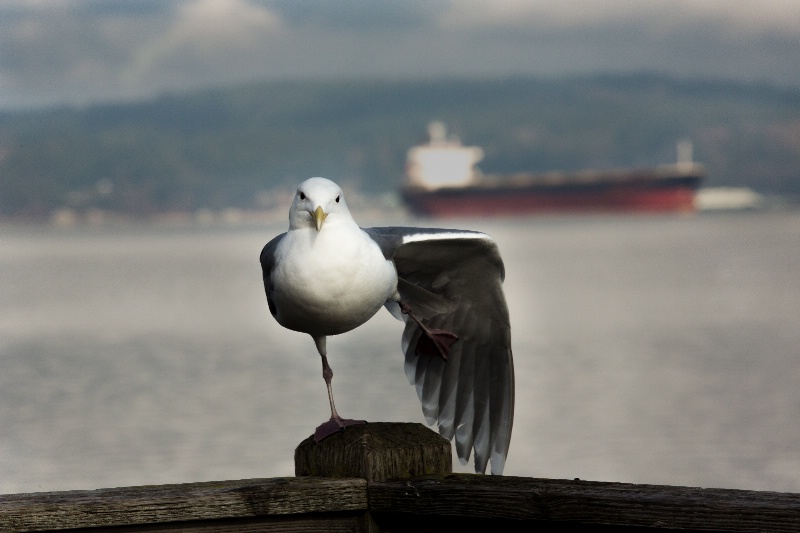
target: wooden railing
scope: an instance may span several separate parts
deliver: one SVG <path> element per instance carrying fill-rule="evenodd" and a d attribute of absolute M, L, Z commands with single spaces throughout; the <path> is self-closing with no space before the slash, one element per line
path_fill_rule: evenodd
<path fill-rule="evenodd" d="M 571 530 L 586 531 L 648 531 L 655 530 L 800 532 L 800 494 L 513 477 L 451 474 L 450 443 L 419 424 L 375 424 L 350 427 L 317 445 L 310 438 L 299 445 L 295 453 L 296 477 L 41 493 L 0 495 L 0 531 L 88 530 L 97 531 L 242 531 L 311 531 L 406 532 Z"/>

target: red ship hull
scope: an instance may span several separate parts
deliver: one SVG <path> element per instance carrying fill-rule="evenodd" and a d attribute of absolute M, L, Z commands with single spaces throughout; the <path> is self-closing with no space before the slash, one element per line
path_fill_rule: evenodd
<path fill-rule="evenodd" d="M 679 172 L 672 168 L 599 172 L 584 172 L 570 175 L 556 174 L 537 176 L 514 176 L 507 178 L 487 178 L 482 185 L 441 188 L 433 190 L 409 186 L 402 192 L 406 203 L 415 214 L 432 217 L 507 216 L 560 212 L 690 212 L 695 210 L 694 198 L 703 176 L 702 169 L 695 165 L 690 171 Z"/>

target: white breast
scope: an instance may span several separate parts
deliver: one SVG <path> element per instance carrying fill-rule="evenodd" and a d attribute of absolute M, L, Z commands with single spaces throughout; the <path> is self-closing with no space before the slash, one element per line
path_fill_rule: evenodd
<path fill-rule="evenodd" d="M 277 321 L 285 327 L 315 335 L 334 335 L 354 329 L 371 318 L 396 291 L 397 279 L 393 262 L 385 260 L 377 245 L 354 224 L 325 225 L 319 233 L 314 228 L 289 231 L 276 249 L 276 266 L 271 276 L 274 288 L 273 301 L 277 310 Z"/>

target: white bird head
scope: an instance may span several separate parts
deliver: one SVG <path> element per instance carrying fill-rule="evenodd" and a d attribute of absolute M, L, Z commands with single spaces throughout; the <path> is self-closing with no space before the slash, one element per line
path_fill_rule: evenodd
<path fill-rule="evenodd" d="M 319 232 L 325 224 L 335 224 L 343 220 L 353 220 L 346 204 L 342 190 L 335 182 L 319 177 L 312 177 L 299 185 L 289 212 L 290 230 L 315 228 Z"/>

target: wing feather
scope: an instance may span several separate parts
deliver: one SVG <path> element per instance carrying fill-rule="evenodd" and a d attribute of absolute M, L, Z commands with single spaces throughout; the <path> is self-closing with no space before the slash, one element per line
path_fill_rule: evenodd
<path fill-rule="evenodd" d="M 274 289 L 271 279 L 271 274 L 275 264 L 275 249 L 280 241 L 286 233 L 282 233 L 271 240 L 264 246 L 260 255 L 260 261 L 262 268 L 262 274 L 266 296 L 268 303 L 269 310 L 273 316 L 277 316 L 277 311 L 272 296 Z"/>

